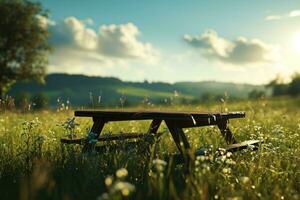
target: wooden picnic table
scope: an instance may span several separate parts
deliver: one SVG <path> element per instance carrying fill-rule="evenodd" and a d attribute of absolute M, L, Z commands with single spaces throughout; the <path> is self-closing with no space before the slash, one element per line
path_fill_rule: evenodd
<path fill-rule="evenodd" d="M 90 131 L 94 134 L 97 141 L 107 141 L 123 139 L 142 138 L 150 134 L 156 134 L 162 122 L 165 122 L 181 155 L 185 155 L 191 147 L 185 134 L 182 128 L 189 128 L 215 125 L 219 128 L 220 132 L 228 145 L 228 149 L 233 148 L 237 149 L 241 147 L 246 147 L 250 144 L 256 145 L 259 141 L 255 140 L 247 141 L 239 144 L 228 126 L 229 119 L 241 118 L 245 118 L 245 112 L 228 112 L 224 113 L 218 112 L 172 112 L 150 111 L 107 111 L 88 110 L 84 111 L 75 111 L 75 117 L 89 117 L 93 119 L 93 125 Z M 126 133 L 114 134 L 107 136 L 101 135 L 104 125 L 109 122 L 122 121 L 131 121 L 134 120 L 152 120 L 152 121 L 148 129 L 145 133 Z M 61 141 L 65 143 L 71 143 L 84 144 L 84 149 L 88 149 L 92 145 L 88 143 L 86 138 L 74 139 L 62 139 Z"/>

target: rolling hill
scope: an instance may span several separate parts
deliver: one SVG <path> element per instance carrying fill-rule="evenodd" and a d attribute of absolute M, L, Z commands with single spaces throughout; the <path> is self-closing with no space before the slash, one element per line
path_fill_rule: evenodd
<path fill-rule="evenodd" d="M 112 106 L 120 103 L 120 101 L 124 101 L 127 103 L 134 104 L 146 101 L 157 103 L 167 102 L 174 99 L 188 101 L 190 102 L 199 100 L 208 94 L 212 96 L 220 96 L 227 92 L 230 98 L 246 98 L 251 90 L 264 90 L 264 86 L 259 86 L 247 84 L 240 84 L 221 82 L 210 81 L 196 82 L 178 82 L 173 84 L 161 82 L 150 82 L 146 81 L 142 82 L 131 82 L 123 81 L 117 78 L 109 77 L 93 77 L 82 75 L 54 74 L 50 74 L 45 79 L 46 83 L 43 85 L 38 84 L 34 81 L 18 83 L 14 85 L 9 94 L 15 96 L 23 92 L 25 92 L 31 95 L 41 92 L 45 93 L 49 99 L 50 105 L 55 105 L 58 98 L 64 101 L 69 100 L 74 105 L 86 105 L 92 103 L 108 106 Z"/>

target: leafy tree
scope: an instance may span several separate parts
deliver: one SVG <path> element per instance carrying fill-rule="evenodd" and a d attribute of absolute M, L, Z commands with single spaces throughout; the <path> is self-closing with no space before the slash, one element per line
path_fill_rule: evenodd
<path fill-rule="evenodd" d="M 40 82 L 43 82 L 43 78 L 45 74 L 45 66 L 47 63 L 47 58 L 46 56 L 50 49 L 47 41 L 48 35 L 48 31 L 41 19 L 46 20 L 48 14 L 44 11 L 39 3 L 28 1 L 30 0 L 0 0 L 0 76 L 0 98 L 3 98 L 6 93 L 16 81 L 35 79 Z"/>
<path fill-rule="evenodd" d="M 252 90 L 250 93 L 249 91 L 248 98 L 251 99 L 258 99 L 266 96 L 266 95 L 264 91 L 257 90 L 256 89 Z"/>
<path fill-rule="evenodd" d="M 48 99 L 46 95 L 44 93 L 40 92 L 41 93 L 38 93 L 33 96 L 31 102 L 32 100 L 33 105 L 33 109 L 37 110 L 44 109 L 48 107 Z"/>
<path fill-rule="evenodd" d="M 287 95 L 288 93 L 288 85 L 283 82 L 283 78 L 279 75 L 277 75 L 276 78 L 271 81 L 270 82 L 270 83 L 266 85 L 267 88 L 271 88 L 272 90 L 272 95 L 274 96 L 278 96 Z"/>
<path fill-rule="evenodd" d="M 292 76 L 292 80 L 288 87 L 288 91 L 289 95 L 293 96 L 297 96 L 300 95 L 300 73 L 296 73 Z"/>

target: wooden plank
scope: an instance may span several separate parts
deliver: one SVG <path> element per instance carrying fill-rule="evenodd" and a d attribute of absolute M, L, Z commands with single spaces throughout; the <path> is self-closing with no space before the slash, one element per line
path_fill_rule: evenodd
<path fill-rule="evenodd" d="M 256 150 L 258 147 L 260 143 L 263 143 L 259 140 L 249 140 L 239 143 L 237 143 L 229 145 L 225 148 L 226 150 L 231 152 L 238 151 L 240 150 L 249 148 L 249 146 L 253 146 L 254 149 L 252 150 Z"/>
<path fill-rule="evenodd" d="M 168 120 L 185 120 L 196 119 L 194 120 L 202 119 L 206 119 L 212 121 L 218 121 L 228 119 L 237 118 L 241 118 L 245 117 L 245 112 L 240 112 L 220 113 L 214 112 L 210 113 L 198 112 L 171 112 L 149 111 L 95 111 L 90 111 L 86 110 L 88 111 L 75 111 L 75 116 L 82 117 L 97 117 L 102 118 L 108 121 L 117 121 L 140 120 L 147 120 L 151 119 Z"/>
<path fill-rule="evenodd" d="M 103 135 L 98 137 L 97 141 L 101 142 L 104 141 L 122 140 L 130 139 L 143 138 L 150 136 L 148 135 L 150 134 L 140 133 L 121 133 L 119 134 Z M 87 140 L 86 138 L 77 138 L 71 139 L 67 138 L 63 138 L 62 137 L 61 142 L 69 144 L 85 144 Z"/>

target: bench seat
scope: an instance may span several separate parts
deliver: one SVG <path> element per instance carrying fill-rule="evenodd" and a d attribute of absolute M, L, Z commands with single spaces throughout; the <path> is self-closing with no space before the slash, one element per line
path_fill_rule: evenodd
<path fill-rule="evenodd" d="M 122 133 L 118 134 L 108 134 L 99 136 L 97 139 L 98 142 L 110 141 L 119 140 L 134 139 L 145 138 L 151 136 L 151 134 L 145 133 Z M 87 138 L 72 138 L 74 139 L 68 138 L 62 138 L 61 141 L 62 143 L 71 144 L 84 144 L 87 142 Z"/>

